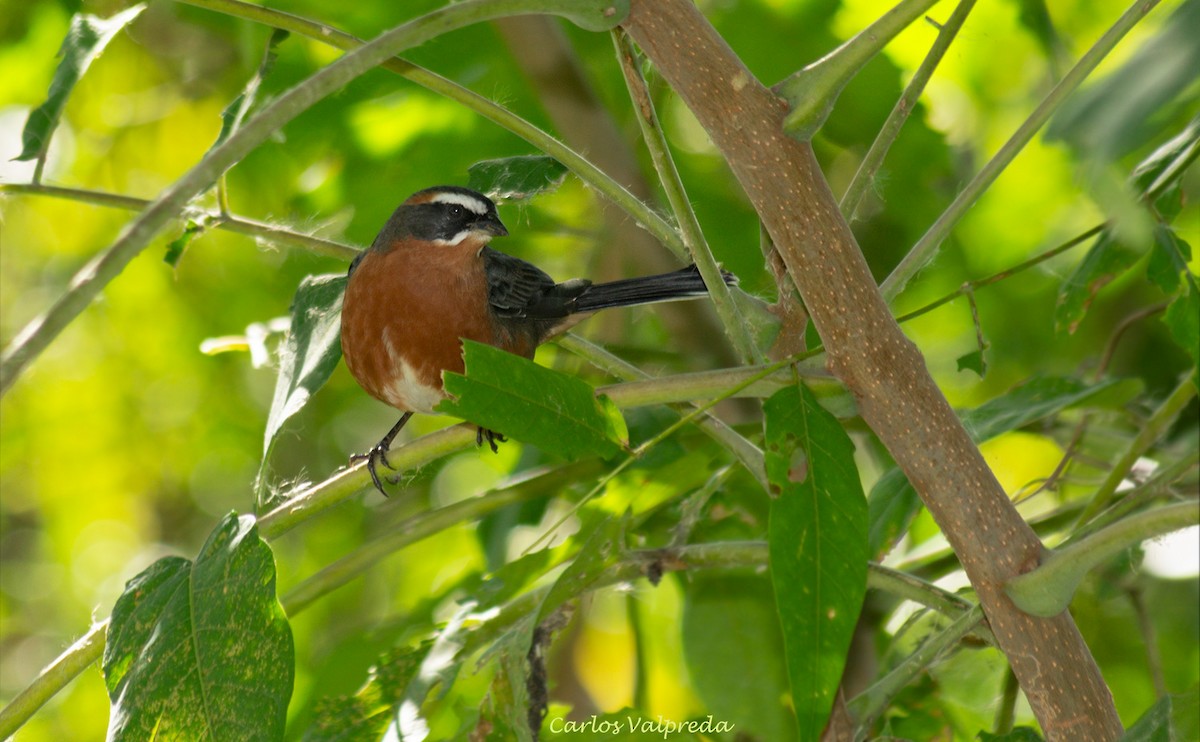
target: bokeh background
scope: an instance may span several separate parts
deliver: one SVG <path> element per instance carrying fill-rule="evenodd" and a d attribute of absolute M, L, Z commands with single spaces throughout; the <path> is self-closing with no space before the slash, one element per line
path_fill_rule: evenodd
<path fill-rule="evenodd" d="M 193 240 L 175 268 L 162 259 L 179 226 L 158 240 L 37 360 L 0 404 L 0 700 L 7 700 L 111 605 L 128 579 L 163 554 L 193 555 L 225 512 L 249 512 L 275 374 L 243 352 L 201 353 L 201 344 L 286 315 L 296 285 L 307 274 L 345 271 L 346 263 L 214 229 Z M 530 145 L 461 107 L 387 72 L 374 70 L 290 123 L 227 174 L 234 213 L 358 246 L 367 245 L 398 203 L 415 189 L 463 182 L 475 161 L 533 152 Z M 262 27 L 178 3 L 156 2 L 97 59 L 73 95 L 51 146 L 45 183 L 152 199 L 203 156 L 218 135 L 221 113 L 258 67 L 269 33 Z M 881 280 L 1063 72 L 1126 6 L 1112 0 L 1051 2 L 1056 42 L 1037 38 L 1017 2 L 980 3 L 941 66 L 853 225 L 876 276 Z M 487 25 L 452 33 L 412 51 L 408 58 L 500 102 L 573 144 L 664 209 L 607 36 L 556 23 Z M 977 293 L 979 315 L 990 347 L 987 377 L 957 370 L 956 359 L 977 347 L 970 309 L 962 298 L 907 325 L 952 404 L 972 407 L 1037 374 L 1088 374 L 1121 318 L 1164 297 L 1133 274 L 1105 287 L 1075 334 L 1056 333 L 1053 317 L 1057 289 L 1087 248 L 1078 248 Z M 703 709 L 684 659 L 679 624 L 688 594 L 744 602 L 747 625 L 774 619 L 751 593 L 768 585 L 716 577 L 704 582 L 668 579 L 657 590 L 603 591 L 592 598 L 554 655 L 559 694 L 580 706 L 609 712 L 631 703 L 634 631 L 657 659 L 643 685 L 649 707 L 679 718 Z M 419 542 L 295 619 L 298 681 L 292 707 L 302 716 L 314 697 L 354 691 L 377 653 L 404 632 L 387 617 L 422 610 L 439 588 L 504 556 L 471 525 Z M 1034 140 L 972 211 L 896 307 L 904 312 L 1061 243 L 1105 218 L 1069 146 Z M 55 299 L 81 264 L 110 244 L 132 214 L 70 198 L 0 194 L 0 339 L 5 343 Z M 632 275 L 671 266 L 671 257 L 570 176 L 558 191 L 500 209 L 513 236 L 497 245 L 560 277 Z M 538 460 L 516 443 L 492 457 L 470 450 L 413 474 L 401 497 L 364 496 L 273 544 L 284 588 L 413 512 L 480 492 Z M 711 0 L 699 4 L 760 80 L 773 83 L 827 52 L 890 7 L 879 0 Z M 775 289 L 762 264 L 756 215 L 687 109 L 652 77 L 659 109 L 692 202 L 716 255 L 748 290 L 771 300 Z M 0 11 L 0 182 L 28 182 L 32 164 L 14 161 L 27 112 L 44 99 L 72 12 L 109 16 L 125 3 L 3 0 Z M 297 481 L 322 479 L 379 438 L 395 414 L 362 393 L 342 367 L 286 430 L 272 466 L 279 476 Z M 836 194 L 841 192 L 936 31 L 917 23 L 850 84 L 814 144 Z M 732 357 L 702 308 L 680 313 L 639 310 L 596 322 L 584 332 L 654 373 L 714 368 Z M 1128 724 L 1154 700 L 1132 607 L 1092 583 L 1077 613 Z M 1172 690 L 1196 683 L 1197 582 L 1151 579 L 1148 590 L 1171 596 L 1151 618 Z M 1143 380 L 1149 400 L 1165 396 L 1190 363 L 1155 318 L 1136 324 L 1117 347 L 1108 373 Z M 34 719 L 19 739 L 100 739 L 108 706 L 99 672 L 89 671 Z M 271 5 L 369 38 L 439 3 L 277 1 Z M 1064 449 L 1054 431 L 1024 431 L 993 440 L 985 451 L 1011 493 L 1053 469 Z M 269 97 L 304 79 L 340 53 L 306 38 L 286 39 L 261 94 Z M 958 689 L 963 714 L 987 718 L 990 691 L 959 679 L 953 666 L 929 682 Z M 1100 71 L 1113 71 L 1150 37 L 1179 3 L 1166 3 L 1131 34 Z M 1198 110 L 1194 94 L 1163 113 L 1162 131 L 1176 130 Z M 551 347 L 539 359 L 599 382 L 605 377 Z M 1200 210 L 1192 209 L 1176 224 L 1185 240 L 1200 246 Z M 535 57 L 567 43 L 571 75 L 560 56 L 539 74 Z M 1149 151 L 1142 147 L 1113 165 L 1125 172 Z M 411 436 L 449 423 L 417 417 Z M 688 479 L 687 458 L 674 469 L 682 488 Z M 943 21 L 953 6 L 943 2 L 930 14 Z M 923 518 L 916 538 L 935 529 Z"/>

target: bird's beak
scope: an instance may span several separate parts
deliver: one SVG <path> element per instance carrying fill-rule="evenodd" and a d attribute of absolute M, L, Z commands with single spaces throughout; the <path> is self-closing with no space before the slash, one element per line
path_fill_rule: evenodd
<path fill-rule="evenodd" d="M 508 231 L 499 219 L 490 217 L 486 217 L 474 223 L 473 227 L 477 230 L 493 236 L 502 237 L 508 235 Z"/>

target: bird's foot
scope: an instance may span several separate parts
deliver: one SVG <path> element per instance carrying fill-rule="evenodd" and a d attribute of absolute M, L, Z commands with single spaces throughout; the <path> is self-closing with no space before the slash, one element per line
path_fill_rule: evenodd
<path fill-rule="evenodd" d="M 478 427 L 476 441 L 478 447 L 482 447 L 485 438 L 493 453 L 498 453 L 498 443 L 507 442 L 505 436 L 497 432 L 480 427 Z"/>
<path fill-rule="evenodd" d="M 359 461 L 367 460 L 367 468 L 376 489 L 386 497 L 388 496 L 377 473 L 377 464 L 381 463 L 389 469 L 395 471 L 395 467 L 391 465 L 387 458 L 388 442 L 382 441 L 365 453 L 353 454 L 350 458 L 350 463 L 353 464 Z M 389 478 L 388 481 L 394 483 L 395 479 Z"/>

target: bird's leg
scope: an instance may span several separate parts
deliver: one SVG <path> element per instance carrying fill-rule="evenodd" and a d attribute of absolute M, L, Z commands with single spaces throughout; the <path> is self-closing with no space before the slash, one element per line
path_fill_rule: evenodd
<path fill-rule="evenodd" d="M 366 453 L 353 454 L 350 458 L 351 463 L 363 460 L 367 460 L 367 467 L 374 486 L 386 497 L 388 496 L 382 485 L 376 470 L 377 462 L 381 462 L 388 468 L 394 470 L 387 458 L 387 453 L 393 440 L 412 415 L 412 412 L 405 412 L 398 421 L 380 441 Z"/>
<path fill-rule="evenodd" d="M 505 436 L 494 431 L 486 429 L 481 426 L 477 428 L 477 440 L 476 438 L 477 447 L 481 447 L 485 438 L 493 453 L 498 453 L 498 443 L 507 442 Z"/>

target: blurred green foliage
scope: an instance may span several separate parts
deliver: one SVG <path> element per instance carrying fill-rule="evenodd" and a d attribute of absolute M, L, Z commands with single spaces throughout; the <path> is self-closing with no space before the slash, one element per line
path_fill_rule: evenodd
<path fill-rule="evenodd" d="M 344 262 L 210 228 L 193 237 L 171 266 L 163 261 L 184 223 L 161 237 L 33 364 L 0 404 L 0 699 L 7 701 L 119 597 L 125 581 L 167 553 L 193 556 L 228 511 L 250 512 L 276 371 L 240 352 L 205 355 L 200 344 L 287 314 L 297 287 L 307 275 L 344 272 Z M 313 106 L 226 175 L 232 212 L 362 247 L 404 197 L 431 184 L 464 183 L 476 161 L 535 153 L 530 145 L 454 103 L 380 70 Z M 1054 325 L 1058 290 L 1089 249 L 1085 245 L 975 293 L 989 361 L 985 379 L 955 364 L 978 346 L 970 309 L 962 297 L 905 325 L 952 404 L 971 408 L 1036 375 L 1090 376 L 1104 357 L 1107 377 L 1139 379 L 1146 390 L 1137 400 L 1091 413 L 1091 427 L 1071 476 L 1023 506 L 1032 519 L 1088 494 L 1155 405 L 1194 364 L 1157 317 L 1141 318 L 1105 354 L 1116 326 L 1167 296 L 1135 270 L 1102 287 L 1071 334 Z M 203 156 L 221 132 L 221 114 L 258 70 L 270 29 L 178 3 L 154 2 L 92 65 L 71 96 L 49 150 L 45 183 L 152 199 Z M 884 276 L 1051 86 L 1065 58 L 1076 59 L 1126 6 L 1116 0 L 1070 1 L 1049 8 L 1055 35 L 1028 3 L 980 3 L 940 68 L 852 225 L 877 279 Z M 774 614 L 774 597 L 757 582 L 721 574 L 602 590 L 589 597 L 549 650 L 551 714 L 614 713 L 633 705 L 642 717 L 688 718 L 721 711 L 764 739 L 776 739 L 787 679 L 780 664 L 757 678 L 772 712 L 755 716 L 736 697 L 714 702 L 714 671 L 739 657 L 780 657 L 778 637 L 758 637 L 730 656 L 687 652 Z M 297 662 L 288 733 L 297 738 L 319 712 L 319 699 L 355 694 L 378 656 L 426 637 L 486 571 L 511 561 L 598 481 L 595 471 L 551 483 L 545 497 L 518 502 L 410 545 L 291 618 Z M 1096 162 L 1059 141 L 1030 145 L 973 209 L 895 308 L 900 314 L 1042 252 L 1105 220 L 1110 192 L 1079 187 Z M 1168 583 L 1128 567 L 1110 580 L 1088 580 L 1073 609 L 1128 725 L 1158 696 L 1144 647 L 1150 642 L 1167 692 L 1184 692 L 1200 675 L 1196 579 Z M 470 449 L 405 474 L 400 496 L 363 496 L 272 542 L 282 594 L 336 560 L 421 512 L 463 501 L 561 463 L 533 448 L 510 442 L 495 456 Z M 113 242 L 130 213 L 65 198 L 0 193 L 0 337 L 5 345 L 56 298 L 82 264 Z M 828 52 L 889 7 L 878 0 L 711 0 L 700 7 L 754 74 L 769 85 Z M 594 193 L 569 175 L 561 189 L 501 209 L 513 236 L 496 244 L 563 279 L 618 268 L 625 275 L 648 271 L 645 254 L 620 241 Z M 0 9 L 0 183 L 28 183 L 33 164 L 16 162 L 26 115 L 44 100 L 73 12 L 110 16 L 126 3 L 2 0 Z M 715 254 L 751 293 L 775 294 L 761 257 L 756 215 L 686 107 L 651 73 L 650 81 L 683 181 Z M 575 519 L 581 536 L 606 517 L 633 510 L 636 545 L 664 546 L 689 497 L 728 461 L 723 449 L 687 428 L 607 483 L 601 496 Z M 363 394 L 341 366 L 277 438 L 271 469 L 290 482 L 325 479 L 392 424 L 396 414 Z M 1004 668 L 1002 656 L 990 649 L 956 654 L 898 697 L 879 729 L 914 738 L 991 729 Z M 850 83 L 813 145 L 835 193 L 840 193 L 936 31 L 917 23 Z M 559 136 L 545 101 L 495 27 L 484 25 L 449 33 L 405 57 L 487 96 Z M 716 367 L 724 356 L 716 336 L 689 337 L 669 313 L 637 310 L 594 322 L 590 331 L 622 357 L 657 375 Z M 1013 494 L 1052 473 L 1084 412 L 1076 410 L 986 444 L 989 461 Z M 650 183 L 654 179 L 608 38 L 562 24 L 581 70 Z M 737 469 L 707 501 L 689 542 L 764 538 L 769 504 L 752 477 Z M 108 706 L 101 675 L 92 669 L 59 695 L 22 730 L 21 739 L 101 739 Z M 368 37 L 442 3 L 279 1 L 270 6 Z M 1194 81 L 1102 166 L 1115 182 L 1200 112 Z M 267 101 L 337 57 L 338 51 L 294 35 L 277 45 L 278 59 L 257 93 Z M 464 670 L 427 712 L 434 727 L 452 738 L 478 715 L 491 670 L 479 678 Z M 931 579 L 940 577 L 935 525 L 923 514 L 893 557 Z M 1181 183 L 1175 233 L 1194 248 L 1200 244 L 1199 175 L 1193 166 Z M 1177 3 L 1163 3 L 1099 71 L 1105 77 L 1133 57 L 1137 62 Z M 924 631 L 896 616 L 896 600 L 871 593 L 867 607 L 878 644 Z M 1163 459 L 1185 457 L 1197 447 L 1194 400 L 1161 446 Z M 632 442 L 649 439 L 677 417 L 667 409 L 627 411 Z M 561 349 L 548 347 L 537 360 L 600 385 L 612 380 Z M 868 488 L 890 464 L 860 429 L 858 465 Z M 762 433 L 755 404 L 731 404 L 722 414 L 750 437 Z M 403 438 L 438 430 L 450 420 L 417 416 Z M 884 667 L 900 659 L 898 641 L 877 658 Z M 1033 723 L 1023 704 L 1017 722 Z"/>

